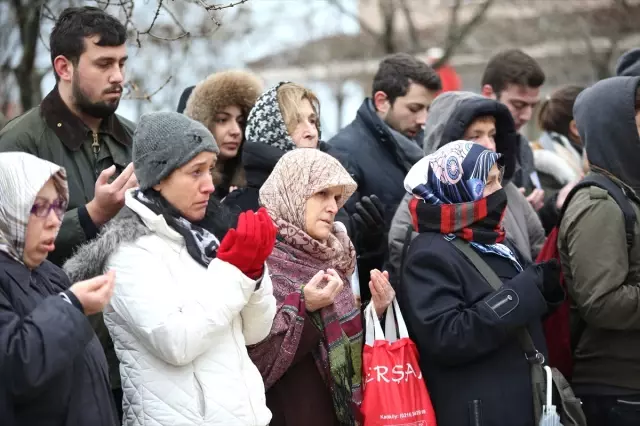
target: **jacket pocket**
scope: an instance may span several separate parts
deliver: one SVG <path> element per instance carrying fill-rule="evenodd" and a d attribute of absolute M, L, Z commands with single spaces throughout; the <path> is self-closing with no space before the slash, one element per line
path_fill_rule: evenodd
<path fill-rule="evenodd" d="M 195 387 L 197 401 L 196 401 L 199 413 L 204 420 L 205 414 L 205 408 L 204 393 L 200 382 L 195 373 L 194 374 L 194 389 Z"/>
<path fill-rule="evenodd" d="M 482 405 L 481 400 L 472 400 L 474 401 L 469 401 L 468 405 L 469 413 L 469 426 L 482 426 Z"/>

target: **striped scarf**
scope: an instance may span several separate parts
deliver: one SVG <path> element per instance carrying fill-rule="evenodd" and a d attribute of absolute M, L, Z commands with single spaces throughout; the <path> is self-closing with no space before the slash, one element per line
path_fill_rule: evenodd
<path fill-rule="evenodd" d="M 507 204 L 507 199 L 504 190 L 499 190 L 488 197 L 469 202 L 456 204 L 443 204 L 433 205 L 417 198 L 411 200 L 409 206 L 414 227 L 419 233 L 428 231 L 441 233 L 446 235 L 451 234 L 470 242 L 489 245 L 502 242 L 505 238 L 505 232 L 501 225 Z"/>

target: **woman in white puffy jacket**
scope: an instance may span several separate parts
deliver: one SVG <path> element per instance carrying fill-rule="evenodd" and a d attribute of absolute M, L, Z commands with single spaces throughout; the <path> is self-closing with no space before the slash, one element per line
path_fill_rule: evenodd
<path fill-rule="evenodd" d="M 241 213 L 235 229 L 228 229 L 219 203 L 209 197 L 214 190 L 211 174 L 218 150 L 212 135 L 204 126 L 177 113 L 155 113 L 142 116 L 134 135 L 133 160 L 139 187 L 126 193 L 125 207 L 94 242 L 81 248 L 64 267 L 71 276 L 91 275 L 105 269 L 115 270 L 116 278 L 114 296 L 104 312 L 104 318 L 115 346 L 120 364 L 123 392 L 124 426 L 267 425 L 272 416 L 265 403 L 265 391 L 261 375 L 249 358 L 245 346 L 259 343 L 269 334 L 276 309 L 271 282 L 263 264 L 275 244 L 275 228 L 265 211 Z"/>

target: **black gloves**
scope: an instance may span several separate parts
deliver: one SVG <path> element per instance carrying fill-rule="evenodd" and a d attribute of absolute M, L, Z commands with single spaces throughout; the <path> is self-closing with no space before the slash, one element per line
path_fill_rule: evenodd
<path fill-rule="evenodd" d="M 384 218 L 384 206 L 376 195 L 362 197 L 355 205 L 356 212 L 351 216 L 351 220 L 356 232 L 356 247 L 359 252 L 378 251 L 380 245 L 386 243 L 381 240 L 385 238 L 386 225 Z"/>
<path fill-rule="evenodd" d="M 360 201 L 356 203 L 355 208 L 357 213 L 353 214 L 352 218 L 359 232 L 368 232 L 383 233 L 385 229 L 384 212 L 384 207 L 379 199 L 376 195 L 372 195 L 369 197 L 362 197 Z"/>
<path fill-rule="evenodd" d="M 561 267 L 556 259 L 552 259 L 534 266 L 539 269 L 542 276 L 538 284 L 543 296 L 548 303 L 559 303 L 565 300 L 565 294 L 560 282 L 561 272 Z"/>

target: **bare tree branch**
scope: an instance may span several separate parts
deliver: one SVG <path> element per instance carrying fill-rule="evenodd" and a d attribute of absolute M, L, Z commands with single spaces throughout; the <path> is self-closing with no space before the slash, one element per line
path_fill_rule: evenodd
<path fill-rule="evenodd" d="M 411 50 L 414 52 L 419 52 L 422 50 L 420 37 L 417 29 L 414 22 L 411 11 L 408 5 L 407 0 L 400 0 L 400 4 L 406 21 L 409 33 L 409 37 L 411 42 Z"/>
<path fill-rule="evenodd" d="M 451 10 L 450 23 L 443 56 L 431 65 L 436 69 L 445 64 L 454 53 L 459 46 L 475 27 L 481 22 L 490 6 L 494 3 L 494 0 L 485 0 L 481 5 L 477 7 L 471 19 L 459 28 L 458 17 L 461 0 L 456 0 Z"/>
<path fill-rule="evenodd" d="M 36 68 L 35 63 L 36 55 L 42 53 L 39 46 L 40 42 L 48 50 L 47 34 L 41 32 L 41 26 L 47 21 L 55 21 L 60 10 L 65 7 L 87 4 L 86 0 L 64 0 L 63 2 L 47 0 L 0 0 L 0 8 L 5 6 L 9 13 L 5 16 L 5 9 L 2 10 L 0 42 L 2 53 L 0 57 L 0 89 L 1 97 L 6 100 L 12 93 L 18 93 L 24 111 L 38 104 L 42 97 L 40 86 L 42 79 L 51 69 L 41 70 Z M 185 38 L 207 37 L 221 25 L 215 15 L 220 11 L 247 3 L 250 0 L 237 0 L 221 3 L 215 3 L 211 0 L 158 0 L 148 9 L 151 20 L 140 29 L 134 21 L 134 9 L 147 1 L 139 0 L 92 0 L 100 9 L 117 8 L 131 39 L 136 40 L 140 48 L 145 40 L 152 40 L 154 46 L 161 46 Z M 189 7 L 198 7 L 208 15 L 199 12 L 205 19 L 198 23 L 197 32 L 195 36 L 185 28 L 182 17 L 187 15 L 173 12 L 177 10 L 187 11 Z M 136 98 L 148 101 L 172 81 L 170 76 L 159 88 L 149 94 L 138 94 Z M 190 41 L 181 44 L 183 52 L 188 50 Z M 214 24 L 208 23 L 207 16 Z"/>
<path fill-rule="evenodd" d="M 128 89 L 128 93 L 123 96 L 123 99 L 130 100 L 138 100 L 151 101 L 152 98 L 169 84 L 173 77 L 169 76 L 164 83 L 151 93 L 147 93 L 143 91 L 139 85 L 133 81 L 129 81 L 126 85 L 126 89 Z"/>
<path fill-rule="evenodd" d="M 362 20 L 358 14 L 350 11 L 342 4 L 341 0 L 326 0 L 329 4 L 335 7 L 339 12 L 355 21 L 359 24 L 361 30 L 367 33 L 376 39 L 379 39 L 380 35 L 377 31 L 370 27 L 367 23 Z"/>
<path fill-rule="evenodd" d="M 590 23 L 584 16 L 579 16 L 578 21 L 583 35 L 583 39 L 587 47 L 587 53 L 595 74 L 596 79 L 604 79 L 610 77 L 612 73 L 610 68 L 610 64 L 617 47 L 618 43 L 622 37 L 621 31 L 614 31 L 614 33 L 609 36 L 609 46 L 603 53 L 599 54 L 596 49 L 593 43 L 593 37 Z"/>
<path fill-rule="evenodd" d="M 394 18 L 395 14 L 395 0 L 379 0 L 379 8 L 382 14 L 383 28 L 382 32 L 379 37 L 385 52 L 388 54 L 396 52 L 395 33 L 395 22 Z"/>
<path fill-rule="evenodd" d="M 231 8 L 245 3 L 249 0 L 237 0 L 239 1 L 228 3 L 230 4 L 222 5 L 213 5 L 207 6 L 204 8 L 208 11 L 219 11 L 224 9 Z"/>
<path fill-rule="evenodd" d="M 158 18 L 163 5 L 163 0 L 158 0 L 158 4 L 154 15 L 152 21 L 146 31 L 137 31 L 136 40 L 138 47 L 141 47 L 140 36 L 142 35 L 146 35 L 148 34 L 152 36 L 150 32 L 153 27 L 155 24 Z"/>
<path fill-rule="evenodd" d="M 30 108 L 38 104 L 41 97 L 40 92 L 39 81 L 34 72 L 35 58 L 37 50 L 37 44 L 39 39 L 42 4 L 40 1 L 33 1 L 26 4 L 22 4 L 21 0 L 13 0 L 12 2 L 18 25 L 22 47 L 22 57 L 17 69 L 14 70 L 14 74 L 20 88 L 20 96 L 22 105 L 25 110 Z"/>
<path fill-rule="evenodd" d="M 183 33 L 188 33 L 188 31 L 187 31 L 179 20 L 171 10 L 165 5 L 162 6 L 164 10 Z"/>

